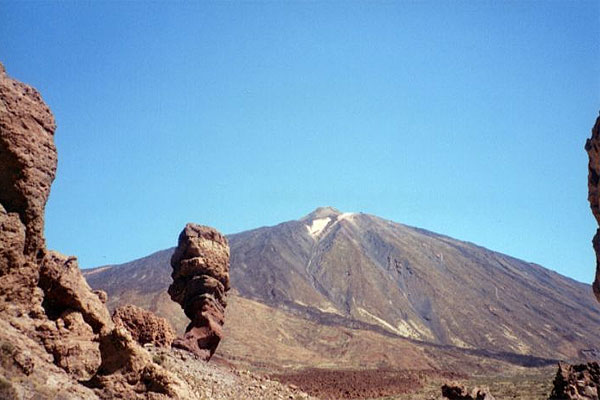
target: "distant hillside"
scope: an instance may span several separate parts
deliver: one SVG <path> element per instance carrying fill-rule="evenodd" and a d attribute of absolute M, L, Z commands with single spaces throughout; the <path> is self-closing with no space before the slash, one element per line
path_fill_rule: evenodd
<path fill-rule="evenodd" d="M 319 325 L 372 332 L 383 337 L 404 337 L 415 343 L 424 342 L 441 346 L 529 355 L 554 359 L 580 358 L 600 350 L 600 309 L 592 296 L 591 287 L 541 267 L 468 243 L 364 214 L 341 213 L 333 208 L 320 208 L 301 219 L 230 235 L 232 284 L 242 303 L 250 299 Z M 172 248 L 129 263 L 83 271 L 92 287 L 105 289 L 109 294 L 109 306 L 130 302 L 150 309 L 168 318 L 181 330 L 187 320 L 165 292 L 170 280 L 170 256 Z"/>

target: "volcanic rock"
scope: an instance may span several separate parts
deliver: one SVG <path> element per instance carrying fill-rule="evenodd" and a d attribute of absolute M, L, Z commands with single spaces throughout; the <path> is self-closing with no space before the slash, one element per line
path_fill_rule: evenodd
<path fill-rule="evenodd" d="M 222 327 L 224 320 L 224 310 L 226 306 L 226 292 L 230 289 L 229 278 L 229 246 L 226 238 L 213 228 L 188 223 L 179 236 L 178 245 L 171 259 L 173 283 L 169 287 L 168 292 L 172 300 L 180 304 L 191 323 L 187 327 L 184 337 L 176 339 L 173 343 L 173 347 L 185 349 L 208 361 L 212 356 L 223 336 Z"/>
<path fill-rule="evenodd" d="M 591 362 L 586 364 L 572 365 L 564 363 L 559 363 L 557 374 L 553 382 L 554 386 L 551 394 L 549 400 L 599 400 L 600 374 L 600 365 L 596 362 Z"/>
<path fill-rule="evenodd" d="M 586 141 L 585 148 L 588 154 L 589 159 L 588 168 L 588 198 L 592 212 L 600 227 L 600 117 L 599 115 L 592 130 L 592 137 Z M 599 227 L 593 239 L 593 245 L 596 255 L 596 277 L 593 285 L 593 289 L 597 299 L 600 301 L 600 229 Z"/>
<path fill-rule="evenodd" d="M 53 115 L 42 100 L 41 96 L 35 89 L 20 82 L 10 79 L 6 74 L 4 67 L 0 65 L 0 129 L 2 133 L 0 137 L 0 188 L 0 202 L 7 213 L 17 213 L 26 230 L 24 254 L 35 255 L 36 251 L 44 247 L 43 229 L 44 225 L 44 208 L 50 192 L 50 186 L 55 176 L 57 160 L 57 154 L 53 139 L 54 131 L 56 126 Z"/>
<path fill-rule="evenodd" d="M 105 294 L 93 292 L 82 276 L 75 257 L 68 257 L 46 249 L 43 235 L 44 209 L 56 171 L 57 156 L 53 140 L 55 125 L 53 116 L 36 90 L 7 76 L 4 67 L 0 64 L 0 353 L 0 398 L 60 398 L 71 399 L 126 398 L 131 399 L 196 398 L 183 382 L 152 362 L 151 356 L 137 344 L 125 329 L 114 325 L 102 300 Z"/>
<path fill-rule="evenodd" d="M 175 332 L 167 320 L 157 316 L 151 312 L 133 305 L 125 305 L 116 309 L 113 314 L 112 319 L 115 324 L 123 327 L 128 330 L 134 340 L 143 345 L 149 343 L 157 347 L 170 347 L 175 337 Z"/>
<path fill-rule="evenodd" d="M 489 389 L 485 388 L 479 388 L 475 387 L 470 390 L 465 387 L 465 386 L 457 384 L 444 384 L 442 387 L 442 396 L 450 400 L 494 400 L 494 397 L 489 393 Z"/>

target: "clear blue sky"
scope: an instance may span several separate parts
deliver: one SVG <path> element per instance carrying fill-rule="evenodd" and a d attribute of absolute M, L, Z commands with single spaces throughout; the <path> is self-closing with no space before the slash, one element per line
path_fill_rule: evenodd
<path fill-rule="evenodd" d="M 324 204 L 346 211 L 362 211 L 473 242 L 545 266 L 587 283 L 593 279 L 594 257 L 590 244 L 596 227 L 586 200 L 587 156 L 582 148 L 600 108 L 600 5 L 597 1 L 437 2 L 338 2 L 106 3 L 44 2 L 0 3 L 0 57 L 11 75 L 38 88 L 56 116 L 59 169 L 47 209 L 46 235 L 49 247 L 79 257 L 82 268 L 127 261 L 176 244 L 177 235 L 187 221 L 213 225 L 227 234 L 297 218 Z"/>

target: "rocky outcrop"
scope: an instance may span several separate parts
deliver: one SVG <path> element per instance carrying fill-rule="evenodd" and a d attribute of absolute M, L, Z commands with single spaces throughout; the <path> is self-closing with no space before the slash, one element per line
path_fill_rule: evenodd
<path fill-rule="evenodd" d="M 489 393 L 489 389 L 485 388 L 479 388 L 475 387 L 470 390 L 463 385 L 457 384 L 444 384 L 442 387 L 442 396 L 450 400 L 494 400 L 494 397 Z"/>
<path fill-rule="evenodd" d="M 46 250 L 43 234 L 44 209 L 55 174 L 57 159 L 53 138 L 55 126 L 53 116 L 35 89 L 9 78 L 0 64 L 0 203 L 0 353 L 0 398 L 60 398 L 71 399 L 126 398 L 131 399 L 196 398 L 184 383 L 153 362 L 150 355 L 134 341 L 129 332 L 122 327 L 114 325 L 102 300 L 106 301 L 105 293 L 92 291 L 82 276 L 75 258 Z"/>
<path fill-rule="evenodd" d="M 113 322 L 118 326 L 123 326 L 131 335 L 134 340 L 143 345 L 150 343 L 157 347 L 170 347 L 175 337 L 175 332 L 167 320 L 157 316 L 151 312 L 133 305 L 127 305 L 116 308 L 112 317 Z"/>
<path fill-rule="evenodd" d="M 554 386 L 551 394 L 549 400 L 599 400 L 600 374 L 600 365 L 596 362 L 589 362 L 591 363 L 576 365 L 571 365 L 564 363 L 559 363 L 557 374 L 553 382 Z"/>
<path fill-rule="evenodd" d="M 588 170 L 588 198 L 592 212 L 600 227 L 600 117 L 599 115 L 592 130 L 592 137 L 586 141 L 585 148 L 588 154 L 589 159 Z M 599 227 L 593 239 L 593 245 L 596 255 L 596 277 L 593 286 L 595 296 L 600 302 L 600 229 Z"/>
<path fill-rule="evenodd" d="M 3 66 L 0 66 L 0 129 L 3 133 L 0 137 L 0 183 L 0 202 L 7 213 L 16 213 L 26 229 L 24 254 L 34 256 L 36 251 L 44 247 L 43 231 L 44 225 L 44 208 L 50 192 L 50 186 L 55 176 L 57 160 L 57 154 L 53 139 L 54 131 L 56 126 L 53 115 L 43 101 L 40 94 L 33 88 L 8 77 Z"/>
<path fill-rule="evenodd" d="M 229 278 L 229 258 L 230 254 L 227 239 L 215 229 L 208 227 L 188 223 L 179 236 L 178 245 L 171 259 L 173 283 L 169 287 L 168 292 L 172 300 L 180 304 L 186 315 L 191 321 L 187 327 L 184 337 L 176 339 L 173 343 L 173 347 L 184 349 L 194 353 L 205 360 L 209 360 L 215 351 L 223 335 L 222 328 L 224 321 L 224 310 L 226 306 L 226 292 L 230 289 Z"/>

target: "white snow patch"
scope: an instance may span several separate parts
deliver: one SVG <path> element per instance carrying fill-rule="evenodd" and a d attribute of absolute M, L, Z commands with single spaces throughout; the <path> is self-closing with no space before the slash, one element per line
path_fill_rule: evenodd
<path fill-rule="evenodd" d="M 306 225 L 307 229 L 309 233 L 312 237 L 317 237 L 324 229 L 331 220 L 330 216 L 325 218 L 317 219 L 313 220 L 310 226 Z"/>
<path fill-rule="evenodd" d="M 337 217 L 337 221 L 347 220 L 354 223 L 353 218 L 356 214 L 357 213 L 342 213 Z"/>

